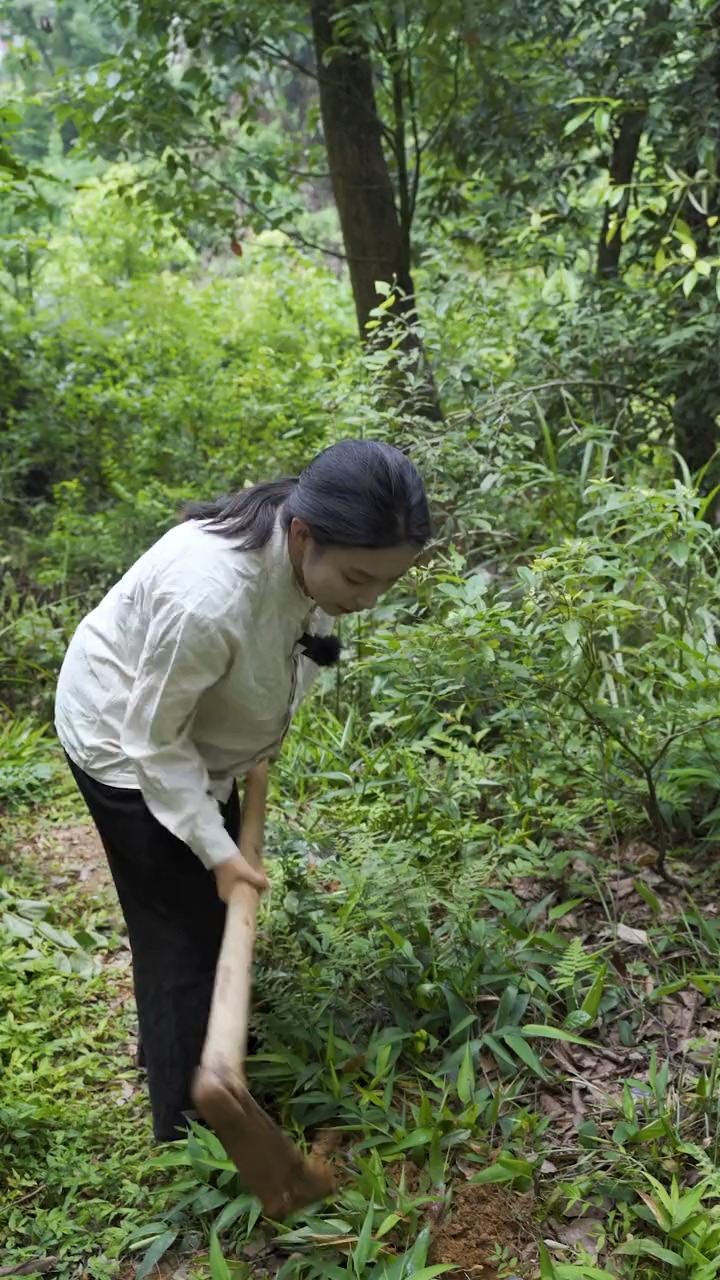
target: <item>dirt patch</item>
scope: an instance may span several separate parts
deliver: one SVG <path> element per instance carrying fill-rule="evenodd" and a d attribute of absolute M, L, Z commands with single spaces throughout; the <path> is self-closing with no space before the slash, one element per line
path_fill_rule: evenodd
<path fill-rule="evenodd" d="M 421 1169 L 413 1161 L 409 1160 L 399 1164 L 386 1165 L 386 1173 L 398 1186 L 403 1185 L 406 1194 L 414 1196 L 420 1193 Z"/>
<path fill-rule="evenodd" d="M 454 1263 L 460 1275 L 472 1275 L 478 1280 L 498 1280 L 498 1269 L 502 1264 L 505 1269 L 515 1261 L 523 1262 L 534 1249 L 536 1226 L 532 1218 L 530 1198 L 494 1185 L 475 1185 L 467 1184 L 455 1190 L 449 1211 L 433 1228 L 429 1263 Z"/>
<path fill-rule="evenodd" d="M 35 829 L 23 843 L 42 874 L 48 891 L 71 890 L 79 894 L 93 907 L 100 907 L 108 912 L 111 925 L 120 937 L 112 948 L 96 953 L 103 970 L 111 977 L 115 993 L 109 999 L 110 1008 L 119 1009 L 134 1001 L 131 956 L 124 923 L 102 843 L 93 825 L 85 822 L 47 824 Z M 134 1062 L 137 1050 L 135 1037 L 128 1042 L 128 1055 Z M 123 1084 L 124 1094 L 129 1097 L 129 1086 Z"/>
<path fill-rule="evenodd" d="M 95 828 L 88 823 L 54 825 L 45 832 L 37 834 L 30 843 L 36 847 L 38 857 L 46 859 L 51 873 L 49 882 L 56 887 L 60 884 L 75 883 L 85 894 L 94 895 L 112 888 L 112 881 L 103 848 Z"/>
<path fill-rule="evenodd" d="M 311 1147 L 311 1156 L 317 1160 L 332 1161 L 333 1157 L 338 1156 L 348 1144 L 347 1134 L 339 1130 L 319 1129 L 314 1136 Z"/>

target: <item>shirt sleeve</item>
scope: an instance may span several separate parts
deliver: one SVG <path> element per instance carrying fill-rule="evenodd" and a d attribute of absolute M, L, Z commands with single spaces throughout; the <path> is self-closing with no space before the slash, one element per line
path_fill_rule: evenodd
<path fill-rule="evenodd" d="M 186 611 L 179 600 L 163 599 L 156 602 L 121 731 L 121 749 L 134 766 L 143 798 L 152 814 L 163 826 L 189 846 L 207 868 L 212 868 L 237 853 L 237 846 L 225 830 L 219 804 L 210 793 L 210 779 L 207 769 L 190 736 L 198 698 L 225 674 L 232 658 L 231 645 L 220 624 Z"/>

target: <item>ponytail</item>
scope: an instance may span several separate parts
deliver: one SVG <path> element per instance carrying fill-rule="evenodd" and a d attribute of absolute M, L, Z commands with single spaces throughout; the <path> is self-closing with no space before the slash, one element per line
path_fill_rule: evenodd
<path fill-rule="evenodd" d="M 265 546 L 271 538 L 279 509 L 285 504 L 298 483 L 297 478 L 285 478 L 278 480 L 260 483 L 248 489 L 213 500 L 187 502 L 181 512 L 181 519 L 207 522 L 212 530 L 224 537 L 239 540 L 243 550 L 258 550 Z"/>

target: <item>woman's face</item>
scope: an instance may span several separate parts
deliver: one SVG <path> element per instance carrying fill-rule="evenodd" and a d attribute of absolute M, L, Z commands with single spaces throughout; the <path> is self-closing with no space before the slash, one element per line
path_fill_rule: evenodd
<path fill-rule="evenodd" d="M 384 593 L 410 569 L 418 557 L 418 549 L 408 544 L 391 548 L 350 548 L 342 546 L 321 547 L 317 545 L 304 522 L 293 518 L 289 532 L 289 550 L 292 563 L 302 587 L 323 611 L 333 616 L 355 613 L 373 608 Z"/>

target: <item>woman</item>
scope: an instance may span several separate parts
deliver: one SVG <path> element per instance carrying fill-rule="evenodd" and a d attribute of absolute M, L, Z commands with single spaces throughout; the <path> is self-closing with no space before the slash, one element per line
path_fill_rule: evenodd
<path fill-rule="evenodd" d="M 132 953 L 135 991 L 156 1139 L 177 1139 L 190 1107 L 190 1084 L 201 1054 L 229 892 L 237 879 L 265 889 L 265 876 L 250 867 L 237 847 L 240 818 L 236 776 L 278 751 L 295 710 L 319 666 L 336 660 L 340 647 L 331 633 L 334 618 L 370 608 L 412 565 L 431 534 L 423 480 L 402 452 L 383 443 L 346 441 L 324 450 L 299 477 L 261 484 L 224 500 L 189 504 L 182 523 L 168 532 L 131 567 L 75 632 L 61 669 L 56 698 L 56 727 L 75 778 L 103 842 L 127 926 Z"/>

